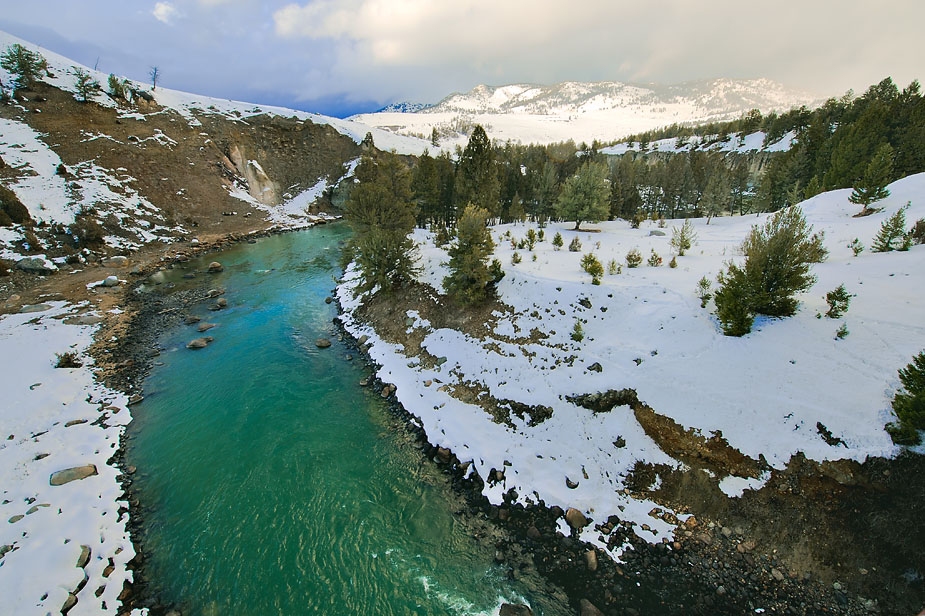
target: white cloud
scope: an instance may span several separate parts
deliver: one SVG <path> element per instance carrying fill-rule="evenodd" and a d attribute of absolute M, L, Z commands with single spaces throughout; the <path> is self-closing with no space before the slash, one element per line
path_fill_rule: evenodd
<path fill-rule="evenodd" d="M 424 84 L 456 82 L 456 89 L 482 83 L 538 82 L 549 83 L 564 80 L 614 80 L 667 83 L 716 77 L 768 77 L 825 95 L 842 93 L 844 88 L 877 82 L 889 73 L 902 84 L 917 76 L 924 46 L 916 29 L 925 17 L 925 3 L 904 3 L 902 10 L 889 2 L 873 12 L 867 0 L 843 0 L 834 11 L 831 3 L 814 0 L 781 0 L 772 7 L 733 0 L 712 0 L 708 3 L 685 0 L 585 0 L 577 3 L 558 0 L 316 0 L 285 5 L 272 14 L 276 35 L 291 42 L 306 38 L 328 43 L 336 54 L 336 70 L 344 77 L 383 83 L 389 74 L 406 82 L 406 88 L 420 90 Z"/>
<path fill-rule="evenodd" d="M 172 19 L 178 14 L 177 10 L 173 5 L 168 2 L 157 2 L 151 14 L 158 20 L 166 24 L 170 24 Z"/>

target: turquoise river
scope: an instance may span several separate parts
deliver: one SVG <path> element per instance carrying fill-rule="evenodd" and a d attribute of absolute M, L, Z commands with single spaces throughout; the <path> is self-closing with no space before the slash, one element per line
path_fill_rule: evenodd
<path fill-rule="evenodd" d="M 502 601 L 528 602 L 538 614 L 567 614 L 537 579 L 511 579 L 495 562 L 492 542 L 474 540 L 467 517 L 458 515 L 463 503 L 437 468 L 427 460 L 376 394 L 358 385 L 370 372 L 363 362 L 347 360 L 348 349 L 336 340 L 335 305 L 324 302 L 336 282 L 338 245 L 350 231 L 340 223 L 263 239 L 198 259 L 168 272 L 170 282 L 150 291 L 163 294 L 189 288 L 226 287 L 227 309 L 210 313 L 207 301 L 191 305 L 187 312 L 219 325 L 208 332 L 215 341 L 202 351 L 186 350 L 186 343 L 199 335 L 195 326 L 179 325 L 159 334 L 160 357 L 144 385 L 146 400 L 135 408 L 126 457 L 138 469 L 133 489 L 146 510 L 140 539 L 144 548 L 146 580 L 164 604 L 176 606 L 184 615 L 379 615 L 496 614 Z M 223 262 L 222 274 L 204 273 L 211 260 Z M 334 340 L 330 349 L 318 349 L 313 342 L 321 336 Z"/>

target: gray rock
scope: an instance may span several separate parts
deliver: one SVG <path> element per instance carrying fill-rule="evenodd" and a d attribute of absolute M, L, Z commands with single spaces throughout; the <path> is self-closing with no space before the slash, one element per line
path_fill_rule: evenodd
<path fill-rule="evenodd" d="M 602 371 L 602 365 L 598 362 L 594 362 L 594 363 L 589 366 L 588 366 L 587 370 L 599 373 L 603 372 Z"/>
<path fill-rule="evenodd" d="M 104 318 L 94 315 L 85 314 L 87 315 L 80 315 L 68 318 L 64 320 L 64 324 L 77 325 L 95 325 L 102 322 Z"/>
<path fill-rule="evenodd" d="M 214 338 L 210 336 L 206 336 L 192 340 L 186 345 L 188 349 L 196 350 L 204 348 L 214 340 Z"/>
<path fill-rule="evenodd" d="M 333 302 L 333 298 L 331 296 L 327 296 L 324 300 L 326 304 L 330 304 Z"/>
<path fill-rule="evenodd" d="M 128 258 L 124 256 L 114 256 L 104 260 L 104 265 L 120 268 L 128 266 Z"/>
<path fill-rule="evenodd" d="M 77 597 L 73 593 L 69 593 L 67 598 L 64 604 L 61 609 L 61 614 L 66 614 L 78 603 Z"/>
<path fill-rule="evenodd" d="M 76 480 L 81 480 L 98 474 L 96 466 L 92 464 L 64 469 L 51 474 L 49 482 L 51 486 L 60 486 Z"/>
<path fill-rule="evenodd" d="M 565 513 L 565 517 L 566 521 L 573 529 L 580 530 L 589 524 L 589 521 L 582 512 L 574 508 L 568 508 Z"/>
<path fill-rule="evenodd" d="M 217 325 L 216 323 L 202 322 L 196 328 L 199 333 L 204 332 L 209 330 Z"/>
<path fill-rule="evenodd" d="M 148 281 L 156 285 L 159 285 L 167 281 L 166 274 L 162 271 L 157 271 L 148 278 Z"/>
<path fill-rule="evenodd" d="M 566 476 L 565 480 L 566 486 L 570 489 L 575 489 L 579 486 L 579 482 L 572 481 L 569 477 Z"/>
<path fill-rule="evenodd" d="M 772 568 L 771 570 L 771 574 L 774 579 L 779 582 L 784 580 L 785 576 L 777 569 L 776 568 Z"/>
<path fill-rule="evenodd" d="M 649 232 L 649 236 L 666 236 L 666 232 L 659 230 L 652 230 Z"/>
<path fill-rule="evenodd" d="M 26 272 L 38 274 L 50 274 L 56 272 L 57 268 L 49 261 L 41 257 L 26 257 L 17 261 L 16 268 Z"/>
<path fill-rule="evenodd" d="M 328 339 L 324 338 L 320 338 L 315 341 L 316 348 L 327 348 L 331 346 L 331 341 Z"/>
<path fill-rule="evenodd" d="M 86 545 L 81 545 L 81 553 L 78 559 L 77 564 L 77 568 L 85 568 L 89 561 L 91 553 L 90 547 Z"/>
<path fill-rule="evenodd" d="M 120 281 L 118 277 L 114 275 L 111 275 L 106 277 L 102 283 L 102 286 L 107 287 L 114 287 L 119 285 Z"/>
<path fill-rule="evenodd" d="M 603 612 L 602 612 L 593 604 L 589 600 L 585 599 L 581 599 L 579 604 L 580 608 L 579 612 L 580 616 L 604 616 Z"/>
<path fill-rule="evenodd" d="M 595 550 L 590 550 L 584 553 L 584 558 L 587 569 L 592 572 L 596 571 L 598 567 L 598 562 Z"/>
<path fill-rule="evenodd" d="M 23 514 L 18 514 L 9 518 L 8 522 L 11 524 L 15 523 L 19 521 L 25 517 Z"/>
<path fill-rule="evenodd" d="M 216 261 L 214 261 L 209 264 L 208 269 L 208 273 L 218 273 L 223 271 L 223 267 L 221 263 Z"/>
<path fill-rule="evenodd" d="M 185 324 L 190 325 L 197 323 L 201 321 L 201 318 L 197 316 L 193 315 L 189 315 L 184 319 Z"/>
<path fill-rule="evenodd" d="M 32 313 L 41 312 L 49 310 L 51 306 L 47 304 L 29 304 L 23 305 L 20 309 L 19 313 Z"/>

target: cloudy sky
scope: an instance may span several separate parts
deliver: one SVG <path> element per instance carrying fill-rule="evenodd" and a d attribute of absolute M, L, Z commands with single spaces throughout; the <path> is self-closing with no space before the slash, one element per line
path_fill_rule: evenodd
<path fill-rule="evenodd" d="M 889 75 L 902 86 L 923 75 L 925 44 L 920 29 L 925 20 L 925 3 L 920 0 L 780 0 L 760 3 L 737 0 L 577 0 L 269 0 L 0 0 L 0 28 L 103 71 L 145 80 L 151 64 L 160 67 L 163 86 L 221 97 L 292 107 L 342 116 L 402 100 L 433 102 L 454 91 L 464 91 L 480 83 L 495 85 L 518 82 L 551 83 L 566 80 L 610 80 L 665 83 L 720 77 L 767 77 L 820 96 L 838 96 L 850 88 L 859 91 Z"/>

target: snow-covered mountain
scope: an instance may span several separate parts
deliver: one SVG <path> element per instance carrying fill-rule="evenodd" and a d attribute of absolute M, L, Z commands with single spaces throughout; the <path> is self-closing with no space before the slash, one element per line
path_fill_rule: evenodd
<path fill-rule="evenodd" d="M 358 121 L 405 135 L 429 136 L 435 127 L 441 139 L 441 147 L 465 141 L 467 131 L 474 123 L 483 124 L 493 138 L 525 143 L 546 143 L 571 139 L 578 141 L 613 141 L 630 134 L 676 123 L 699 123 L 736 118 L 752 109 L 758 109 L 763 113 L 786 110 L 803 105 L 812 106 L 822 101 L 810 94 L 794 90 L 767 79 L 740 80 L 714 79 L 670 85 L 635 85 L 618 82 L 565 82 L 548 86 L 525 84 L 498 86 L 479 85 L 467 92 L 451 94 L 437 104 L 414 113 L 397 113 L 387 109 L 376 113 L 353 116 Z"/>
<path fill-rule="evenodd" d="M 416 113 L 432 107 L 432 104 L 403 101 L 392 103 L 378 110 L 376 113 L 386 112 L 409 113 Z"/>

